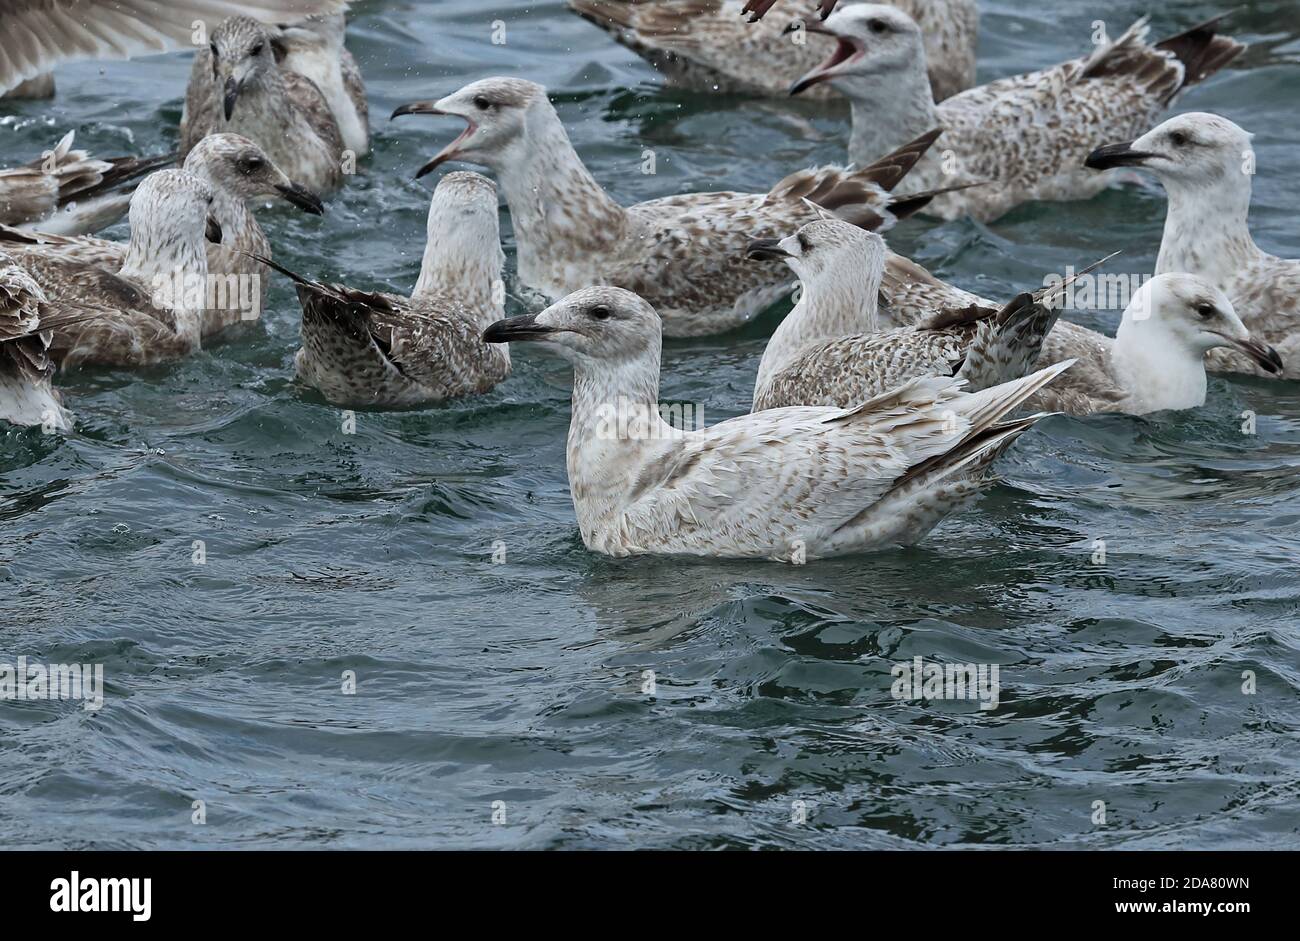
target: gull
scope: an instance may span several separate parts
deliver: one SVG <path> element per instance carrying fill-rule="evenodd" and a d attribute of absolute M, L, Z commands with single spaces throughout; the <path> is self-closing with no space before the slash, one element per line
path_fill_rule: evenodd
<path fill-rule="evenodd" d="M 106 159 L 92 158 L 86 150 L 73 150 L 75 131 L 69 131 L 48 151 L 25 165 L 0 171 L 0 224 L 40 229 L 57 233 L 74 234 L 96 231 L 114 223 L 125 213 L 129 204 L 131 185 L 142 176 L 176 161 L 175 153 L 143 158 L 122 157 Z"/>
<path fill-rule="evenodd" d="M 589 550 L 617 557 L 646 554 L 803 561 L 915 542 L 988 483 L 987 469 L 997 455 L 1041 416 L 1002 420 L 1069 366 L 1061 363 L 1017 381 L 972 394 L 961 391 L 961 381 L 952 377 L 921 377 L 850 408 L 792 407 L 747 414 L 701 430 L 683 431 L 664 422 L 658 407 L 661 342 L 660 321 L 652 306 L 632 292 L 612 287 L 590 287 L 572 294 L 538 314 L 497 322 L 483 334 L 488 343 L 539 341 L 574 364 L 572 414 L 567 447 L 567 469 L 581 537 Z"/>
<path fill-rule="evenodd" d="M 103 267 L 73 258 L 61 258 L 38 251 L 20 251 L 23 233 L 10 229 L 0 231 L 5 251 L 35 279 L 53 306 L 78 310 L 82 318 L 71 327 L 54 326 L 50 354 L 63 369 L 86 365 L 138 367 L 174 359 L 196 352 L 200 348 L 207 270 L 205 239 L 220 241 L 221 229 L 211 214 L 215 196 L 207 184 L 181 169 L 160 170 L 145 179 L 133 195 L 129 212 L 131 238 L 120 267 Z"/>
<path fill-rule="evenodd" d="M 192 67 L 181 124 L 181 153 L 187 155 L 207 134 L 221 132 L 238 133 L 256 142 L 285 173 L 314 192 L 324 194 L 333 191 L 342 181 L 345 149 L 338 124 L 324 95 L 310 79 L 281 67 L 275 58 L 271 29 L 248 17 L 234 16 L 224 20 L 211 34 L 209 45 L 197 53 Z"/>
<path fill-rule="evenodd" d="M 272 41 L 281 67 L 309 78 L 322 93 L 337 124 L 345 147 L 357 157 L 365 156 L 370 150 L 368 104 L 364 82 L 355 58 L 344 46 L 346 23 L 344 14 L 311 16 L 299 23 L 281 26 Z"/>
<path fill-rule="evenodd" d="M 35 79 L 35 90 L 52 81 L 47 75 L 57 63 L 84 59 L 121 59 L 191 47 L 197 20 L 212 25 L 230 14 L 244 14 L 268 21 L 342 10 L 347 0 L 0 0 L 0 19 L 5 25 L 0 34 L 0 93 Z"/>
<path fill-rule="evenodd" d="M 68 431 L 72 425 L 72 420 L 52 382 L 56 367 L 48 351 L 52 338 L 51 330 L 55 320 L 65 321 L 71 311 L 53 312 L 48 306 L 44 292 L 25 270 L 4 252 L 0 252 L 0 420 L 21 427 L 42 426 L 49 430 Z"/>
<path fill-rule="evenodd" d="M 798 405 L 847 407 L 921 376 L 953 376 L 964 380 L 970 393 L 1026 376 L 1037 361 L 1044 338 L 1057 319 L 1058 310 L 1052 302 L 1058 290 L 1020 294 L 1000 311 L 972 305 L 939 310 L 915 325 L 881 331 L 877 308 L 887 251 L 882 237 L 831 219 L 810 223 L 788 238 L 754 241 L 748 251 L 749 257 L 783 259 L 801 280 L 800 300 L 780 324 L 765 349 L 756 379 L 752 411 Z"/>
<path fill-rule="evenodd" d="M 697 90 L 783 96 L 792 82 L 825 59 L 835 46 L 829 37 L 810 31 L 791 33 L 789 22 L 812 23 L 818 11 L 819 0 L 790 0 L 779 18 L 747 24 L 741 17 L 742 0 L 569 0 L 569 6 L 578 14 L 611 33 L 615 39 L 643 57 L 665 75 L 669 85 Z M 929 78 L 936 100 L 942 100 L 975 84 L 978 12 L 975 0 L 888 0 L 916 20 L 924 37 Z M 832 97 L 828 85 L 818 85 L 808 91 L 811 97 Z"/>
<path fill-rule="evenodd" d="M 316 389 L 331 403 L 342 407 L 409 408 L 488 390 L 510 374 L 508 349 L 483 343 L 482 330 L 504 314 L 503 252 L 500 243 L 497 192 L 493 182 L 475 173 L 459 172 L 445 175 L 432 196 L 427 223 L 427 239 L 418 280 L 410 297 L 366 291 L 308 280 L 269 260 L 261 259 L 294 281 L 302 308 L 302 346 L 294 357 L 298 378 Z"/>
<path fill-rule="evenodd" d="M 542 85 L 520 79 L 492 78 L 475 82 L 436 102 L 417 102 L 401 106 L 393 114 L 449 114 L 467 121 L 467 129 L 416 173 L 420 177 L 449 159 L 461 160 L 494 169 L 509 207 L 518 247 L 518 274 L 522 284 L 552 299 L 591 284 L 613 284 L 638 293 L 660 309 L 666 335 L 676 337 L 719 333 L 741 326 L 789 290 L 789 274 L 780 264 L 751 265 L 742 257 L 749 238 L 775 235 L 817 217 L 808 200 L 864 228 L 885 228 L 922 207 L 932 194 L 917 194 L 898 201 L 888 194 L 938 135 L 929 132 L 861 171 L 828 166 L 791 173 L 765 194 L 728 192 L 686 193 L 623 208 L 602 189 L 578 156 Z"/>
<path fill-rule="evenodd" d="M 1189 113 L 1174 117 L 1133 141 L 1100 147 L 1088 159 L 1087 166 L 1105 171 L 1118 167 L 1139 167 L 1154 173 L 1166 190 L 1169 206 L 1155 272 L 1192 272 L 1208 280 L 1229 296 L 1238 315 L 1256 336 L 1276 346 L 1287 363 L 1286 378 L 1300 377 L 1300 260 L 1281 259 L 1259 249 L 1250 234 L 1248 220 L 1255 160 L 1250 134 L 1224 117 L 1206 113 Z M 1210 356 L 1211 368 L 1258 372 L 1258 363 L 1235 352 L 1217 351 Z"/>
<path fill-rule="evenodd" d="M 237 134 L 212 134 L 200 141 L 187 157 L 183 169 L 208 184 L 214 196 L 211 214 L 223 232 L 221 242 L 206 244 L 209 274 L 226 279 L 225 302 L 204 310 L 202 336 L 205 343 L 233 324 L 255 319 L 264 307 L 266 267 L 249 255 L 270 257 L 271 249 L 267 237 L 249 207 L 249 200 L 278 196 L 308 213 L 323 215 L 321 200 L 298 183 L 291 182 L 255 143 Z M 41 232 L 19 239 L 19 248 L 26 253 L 38 253 L 114 270 L 120 269 L 128 250 L 128 244 L 91 237 L 57 237 Z M 262 304 L 232 303 L 230 299 L 241 297 L 247 303 L 250 286 L 257 291 Z M 242 286 L 229 278 L 253 278 Z M 0 242 L 6 241 L 7 233 L 0 229 Z"/>
<path fill-rule="evenodd" d="M 1082 163 L 1098 144 L 1147 129 L 1183 89 L 1206 78 L 1236 57 L 1246 47 L 1216 32 L 1216 19 L 1152 46 L 1147 43 L 1148 23 L 1141 19 L 1115 41 L 1102 44 L 1092 54 L 1045 70 L 1007 78 L 963 92 L 936 105 L 927 80 L 922 36 L 915 22 L 901 10 L 880 4 L 857 4 L 838 8 L 821 27 L 838 41 L 831 58 L 791 86 L 792 95 L 826 81 L 850 98 L 852 114 L 849 158 L 856 163 L 869 162 L 925 129 L 943 128 L 943 145 L 919 162 L 909 184 L 931 190 L 965 178 L 994 181 L 996 185 L 948 193 L 935 199 L 928 211 L 946 220 L 968 216 L 987 222 L 1030 200 L 1063 201 L 1090 198 L 1112 182 L 1112 174 L 1089 173 Z"/>

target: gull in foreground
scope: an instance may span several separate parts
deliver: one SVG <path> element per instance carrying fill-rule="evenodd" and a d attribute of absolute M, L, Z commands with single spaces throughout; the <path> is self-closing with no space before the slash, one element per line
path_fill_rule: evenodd
<path fill-rule="evenodd" d="M 211 214 L 223 232 L 221 242 L 206 244 L 209 274 L 219 278 L 256 276 L 255 287 L 264 303 L 242 306 L 228 302 L 204 309 L 202 336 L 205 343 L 232 324 L 256 319 L 264 306 L 267 268 L 249 255 L 271 257 L 270 243 L 249 207 L 249 200 L 279 196 L 307 213 L 323 214 L 321 200 L 303 187 L 289 180 L 254 142 L 235 134 L 214 134 L 204 138 L 186 158 L 184 169 L 210 186 L 214 197 Z M 112 271 L 122 267 L 129 244 L 92 237 L 57 237 L 40 232 L 26 237 L 14 249 L 85 263 Z M 7 241 L 7 233 L 0 229 L 0 243 Z M 226 282 L 237 292 L 239 282 Z"/>
<path fill-rule="evenodd" d="M 52 326 L 80 316 L 74 311 L 54 312 L 48 309 L 44 292 L 25 270 L 0 251 L 0 421 L 24 427 L 41 425 L 50 430 L 66 431 L 71 428 L 72 420 L 52 382 L 56 367 L 48 351 L 52 338 Z"/>
<path fill-rule="evenodd" d="M 888 194 L 938 136 L 926 133 L 861 171 L 830 167 L 795 172 L 764 194 L 721 192 L 680 194 L 623 208 L 599 186 L 578 156 L 543 86 L 517 78 L 494 78 L 477 81 L 438 101 L 402 105 L 393 114 L 457 115 L 469 124 L 465 131 L 418 172 L 419 177 L 448 160 L 462 160 L 494 169 L 510 209 L 518 248 L 518 275 L 523 285 L 553 299 L 590 284 L 612 284 L 639 293 L 660 310 L 666 336 L 694 336 L 724 332 L 744 324 L 789 290 L 790 275 L 780 263 L 752 264 L 742 256 L 751 237 L 775 236 L 818 217 L 810 201 L 863 228 L 883 229 L 925 205 L 930 193 L 897 200 Z"/>
<path fill-rule="evenodd" d="M 738 417 L 699 431 L 681 431 L 662 420 L 658 404 L 661 342 L 660 319 L 646 300 L 620 288 L 592 287 L 574 293 L 536 315 L 499 321 L 483 335 L 489 343 L 538 341 L 571 361 L 575 371 L 566 465 L 581 535 L 588 549 L 614 556 L 653 554 L 801 561 L 913 543 L 986 485 L 993 459 L 1041 416 L 1002 420 L 1069 366 L 1061 363 L 1022 379 L 973 394 L 961 392 L 961 381 L 948 376 L 918 379 L 848 409 L 817 407 L 781 408 Z"/>
<path fill-rule="evenodd" d="M 1153 173 L 1167 190 L 1169 206 L 1156 268 L 1157 273 L 1193 272 L 1210 281 L 1231 299 L 1234 309 L 1255 336 L 1277 347 L 1286 363 L 1286 378 L 1300 379 L 1300 260 L 1281 259 L 1258 249 L 1247 226 L 1255 162 L 1250 134 L 1224 117 L 1206 113 L 1189 113 L 1172 118 L 1135 140 L 1099 148 L 1087 160 L 1092 168 L 1140 167 Z M 1257 372 L 1261 366 L 1253 359 L 1235 352 L 1215 351 L 1209 358 L 1212 369 Z"/>
<path fill-rule="evenodd" d="M 407 408 L 489 390 L 510 373 L 509 350 L 482 342 L 482 330 L 504 314 L 503 252 L 500 243 L 496 186 L 476 173 L 460 172 L 444 176 L 432 196 L 427 223 L 427 239 L 419 277 L 410 298 L 306 280 L 271 262 L 272 267 L 294 280 L 302 309 L 302 346 L 294 357 L 298 376 L 333 404 L 346 407 Z"/>
<path fill-rule="evenodd" d="M 161 170 L 144 179 L 132 198 L 129 216 L 132 237 L 119 267 L 103 267 L 75 259 L 55 257 L 38 251 L 20 251 L 22 233 L 3 229 L 3 246 L 42 288 L 53 314 L 52 321 L 64 320 L 69 309 L 80 314 L 78 321 L 67 326 L 54 325 L 50 354 L 63 369 L 84 365 L 139 367 L 194 354 L 200 348 L 207 270 L 205 239 L 220 241 L 221 229 L 211 214 L 214 198 L 210 186 L 183 170 Z"/>
<path fill-rule="evenodd" d="M 309 78 L 280 66 L 272 44 L 273 29 L 248 17 L 231 16 L 213 30 L 209 44 L 194 56 L 180 128 L 182 155 L 186 155 L 208 134 L 222 132 L 236 133 L 255 141 L 284 172 L 317 194 L 327 194 L 342 183 L 345 149 L 339 126 L 323 93 Z"/>
<path fill-rule="evenodd" d="M 196 20 L 212 26 L 228 15 L 243 14 L 267 21 L 293 19 L 315 14 L 342 11 L 347 0 L 0 0 L 0 84 L 0 93 L 32 79 L 43 86 L 51 68 L 62 62 L 84 59 L 119 59 L 192 47 Z"/>
<path fill-rule="evenodd" d="M 750 257 L 783 259 L 801 280 L 800 299 L 771 337 L 758 368 L 752 411 L 796 405 L 850 406 L 921 376 L 955 377 L 966 381 L 965 391 L 974 392 L 1026 376 L 1037 362 L 1044 337 L 1057 321 L 1056 290 L 1020 294 L 1000 311 L 971 305 L 940 310 L 914 325 L 880 330 L 878 303 L 887 250 L 881 237 L 833 219 L 811 223 L 785 239 L 756 241 L 749 248 Z"/>
<path fill-rule="evenodd" d="M 1092 54 L 1045 70 L 1007 78 L 963 92 L 936 105 L 927 80 L 922 36 L 916 23 L 901 10 L 877 3 L 840 6 L 821 27 L 838 41 L 830 59 L 791 86 L 792 95 L 827 81 L 850 98 L 853 118 L 848 157 L 857 164 L 868 163 L 924 130 L 943 128 L 942 146 L 923 157 L 908 184 L 931 190 L 964 179 L 993 180 L 995 185 L 953 192 L 935 198 L 928 211 L 946 220 L 968 216 L 987 222 L 1030 200 L 1063 201 L 1090 198 L 1112 182 L 1111 174 L 1090 173 L 1083 164 L 1092 149 L 1118 136 L 1135 135 L 1150 127 L 1183 89 L 1208 77 L 1236 57 L 1246 47 L 1217 33 L 1215 20 L 1151 46 L 1146 21 L 1141 20 L 1113 42 L 1102 44 Z"/>
<path fill-rule="evenodd" d="M 175 153 L 144 158 L 121 157 L 104 160 L 91 157 L 86 150 L 72 150 L 75 132 L 70 130 L 53 148 L 25 165 L 0 171 L 0 224 L 39 228 L 43 231 L 68 234 L 93 232 L 117 222 L 128 208 L 132 186 L 141 176 L 175 162 Z"/>
<path fill-rule="evenodd" d="M 824 61 L 836 45 L 830 38 L 815 32 L 790 33 L 790 22 L 815 23 L 822 0 L 788 0 L 780 15 L 761 22 L 746 22 L 741 15 L 743 0 L 569 0 L 569 6 L 578 14 L 611 33 L 615 39 L 649 61 L 665 75 L 670 85 L 698 90 L 784 96 L 792 82 Z M 916 20 L 924 37 L 928 74 L 935 99 L 939 101 L 974 85 L 979 21 L 976 0 L 888 0 Z M 810 97 L 832 97 L 828 84 L 809 89 Z"/>
<path fill-rule="evenodd" d="M 282 68 L 303 75 L 314 83 L 324 96 L 338 126 L 345 147 L 358 157 L 365 156 L 370 150 L 368 104 L 364 82 L 356 60 L 344 45 L 346 26 L 344 14 L 311 16 L 299 23 L 281 26 L 279 32 L 273 35 L 272 43 Z"/>

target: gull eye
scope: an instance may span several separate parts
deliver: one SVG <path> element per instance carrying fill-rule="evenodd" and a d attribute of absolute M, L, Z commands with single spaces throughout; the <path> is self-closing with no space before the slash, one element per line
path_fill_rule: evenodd
<path fill-rule="evenodd" d="M 490 110 L 492 103 L 487 97 L 480 95 L 474 97 L 473 102 L 474 104 L 479 110 L 484 111 Z"/>
<path fill-rule="evenodd" d="M 1180 131 L 1174 131 L 1169 134 L 1169 140 L 1174 146 L 1179 147 L 1187 146 L 1190 142 L 1190 138 L 1184 133 Z"/>
<path fill-rule="evenodd" d="M 252 173 L 258 171 L 265 165 L 265 161 L 259 156 L 253 155 L 249 155 L 241 160 L 241 167 L 244 173 Z"/>
<path fill-rule="evenodd" d="M 1212 304 L 1203 302 L 1196 306 L 1196 313 L 1203 319 L 1208 319 L 1212 318 L 1218 314 L 1217 308 Z"/>
<path fill-rule="evenodd" d="M 868 24 L 870 31 L 876 34 L 882 34 L 889 31 L 889 26 L 885 21 L 877 19 L 872 19 Z"/>
<path fill-rule="evenodd" d="M 261 54 L 265 47 L 264 42 L 260 41 L 254 45 L 250 51 L 250 55 L 257 56 Z"/>
<path fill-rule="evenodd" d="M 811 250 L 813 246 L 803 233 L 799 233 L 797 239 L 802 252 L 807 252 Z"/>
<path fill-rule="evenodd" d="M 593 318 L 599 320 L 605 320 L 609 319 L 612 313 L 609 307 L 605 305 L 598 305 L 589 309 L 588 313 Z"/>

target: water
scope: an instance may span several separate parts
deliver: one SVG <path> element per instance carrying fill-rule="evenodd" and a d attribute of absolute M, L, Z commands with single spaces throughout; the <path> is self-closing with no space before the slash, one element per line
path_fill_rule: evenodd
<path fill-rule="evenodd" d="M 299 306 L 281 281 L 261 329 L 170 368 L 70 376 L 63 385 L 80 421 L 72 438 L 9 431 L 0 438 L 0 659 L 104 663 L 108 702 L 97 714 L 70 703 L 0 703 L 0 818 L 7 847 L 391 847 L 925 847 L 991 845 L 1220 848 L 1294 846 L 1300 822 L 1298 794 L 1300 384 L 1212 378 L 1208 407 L 1194 414 L 1049 420 L 1023 437 L 1001 465 L 1003 482 L 915 549 L 807 565 L 603 560 L 580 545 L 563 469 L 568 375 L 560 361 L 523 350 L 513 378 L 489 395 L 419 412 L 358 414 L 356 435 L 343 435 L 340 413 L 292 382 Z M 550 85 L 579 150 L 602 182 L 623 202 L 703 188 L 763 188 L 795 167 L 840 159 L 847 123 L 833 107 L 663 92 L 648 66 L 554 2 L 361 2 L 349 32 L 370 84 L 376 152 L 320 219 L 289 213 L 266 219 L 277 256 L 297 269 L 361 286 L 407 290 L 417 274 L 429 188 L 411 174 L 460 129 L 453 121 L 384 119 L 398 103 L 441 95 L 486 74 L 518 73 Z M 1149 183 L 1082 204 L 1026 207 L 996 225 L 907 223 L 890 241 L 958 283 L 997 298 L 1122 248 L 1111 270 L 1150 271 L 1163 222 L 1163 196 Z M 1182 99 L 1181 110 L 1219 110 L 1258 134 L 1259 171 L 1251 225 L 1266 250 L 1300 257 L 1300 131 L 1295 122 L 1300 2 L 1246 2 L 1234 31 L 1256 45 L 1232 71 Z M 189 60 L 176 56 L 62 68 L 57 100 L 6 107 L 0 132 L 5 160 L 29 159 L 71 126 L 96 153 L 145 151 L 173 144 Z M 737 335 L 668 345 L 663 397 L 702 403 L 710 423 L 745 411 L 760 354 L 784 307 Z M 1043 11 L 999 0 L 983 3 L 982 80 L 1054 62 L 1087 47 L 1098 3 L 1060 2 Z M 1002 704 L 895 702 L 889 668 L 910 658 L 1000 665 Z M 1154 10 L 1157 32 L 1170 34 L 1222 9 L 1212 0 Z M 1101 3 L 1112 35 L 1148 9 L 1143 1 Z M 658 175 L 639 172 L 643 145 L 657 151 Z M 1258 413 L 1258 434 L 1241 434 L 1241 412 Z M 507 45 L 489 43 L 494 19 L 507 23 Z M 357 695 L 342 694 L 343 672 L 356 672 Z M 194 541 L 206 543 L 207 565 L 192 564 Z M 1081 319 L 1113 331 L 1113 312 Z M 808 823 L 792 824 L 794 801 L 805 801 Z M 1258 692 L 1242 694 L 1243 671 L 1254 671 Z M 1092 564 L 1095 540 L 1106 541 L 1106 564 Z M 190 822 L 201 799 L 207 825 Z"/>

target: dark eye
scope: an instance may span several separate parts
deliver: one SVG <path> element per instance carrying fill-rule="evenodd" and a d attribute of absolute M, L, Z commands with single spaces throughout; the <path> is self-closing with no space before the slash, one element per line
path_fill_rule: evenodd
<path fill-rule="evenodd" d="M 484 96 L 480 95 L 474 97 L 473 101 L 474 105 L 480 110 L 484 111 L 489 110 L 492 106 L 492 102 Z"/>
<path fill-rule="evenodd" d="M 804 253 L 812 249 L 812 245 L 803 233 L 799 233 L 797 237 L 801 249 Z"/>
<path fill-rule="evenodd" d="M 889 26 L 884 20 L 875 19 L 868 22 L 868 26 L 872 33 L 881 34 L 889 31 Z"/>
<path fill-rule="evenodd" d="M 599 305 L 592 307 L 589 311 L 589 315 L 595 319 L 600 320 L 606 320 L 611 316 L 611 312 L 610 308 L 604 305 Z"/>
<path fill-rule="evenodd" d="M 265 165 L 265 161 L 259 156 L 247 156 L 241 160 L 241 169 L 246 174 L 255 172 L 259 170 Z"/>
<path fill-rule="evenodd" d="M 1174 131 L 1169 134 L 1169 139 L 1172 144 L 1177 147 L 1184 147 L 1190 143 L 1190 138 L 1184 133 L 1180 131 Z"/>
<path fill-rule="evenodd" d="M 1210 319 L 1218 314 L 1217 308 L 1213 305 L 1208 303 L 1197 304 L 1196 311 L 1199 316 L 1204 319 Z"/>
<path fill-rule="evenodd" d="M 265 48 L 264 43 L 259 41 L 258 43 L 254 45 L 250 51 L 251 56 L 256 56 L 261 54 Z"/>

